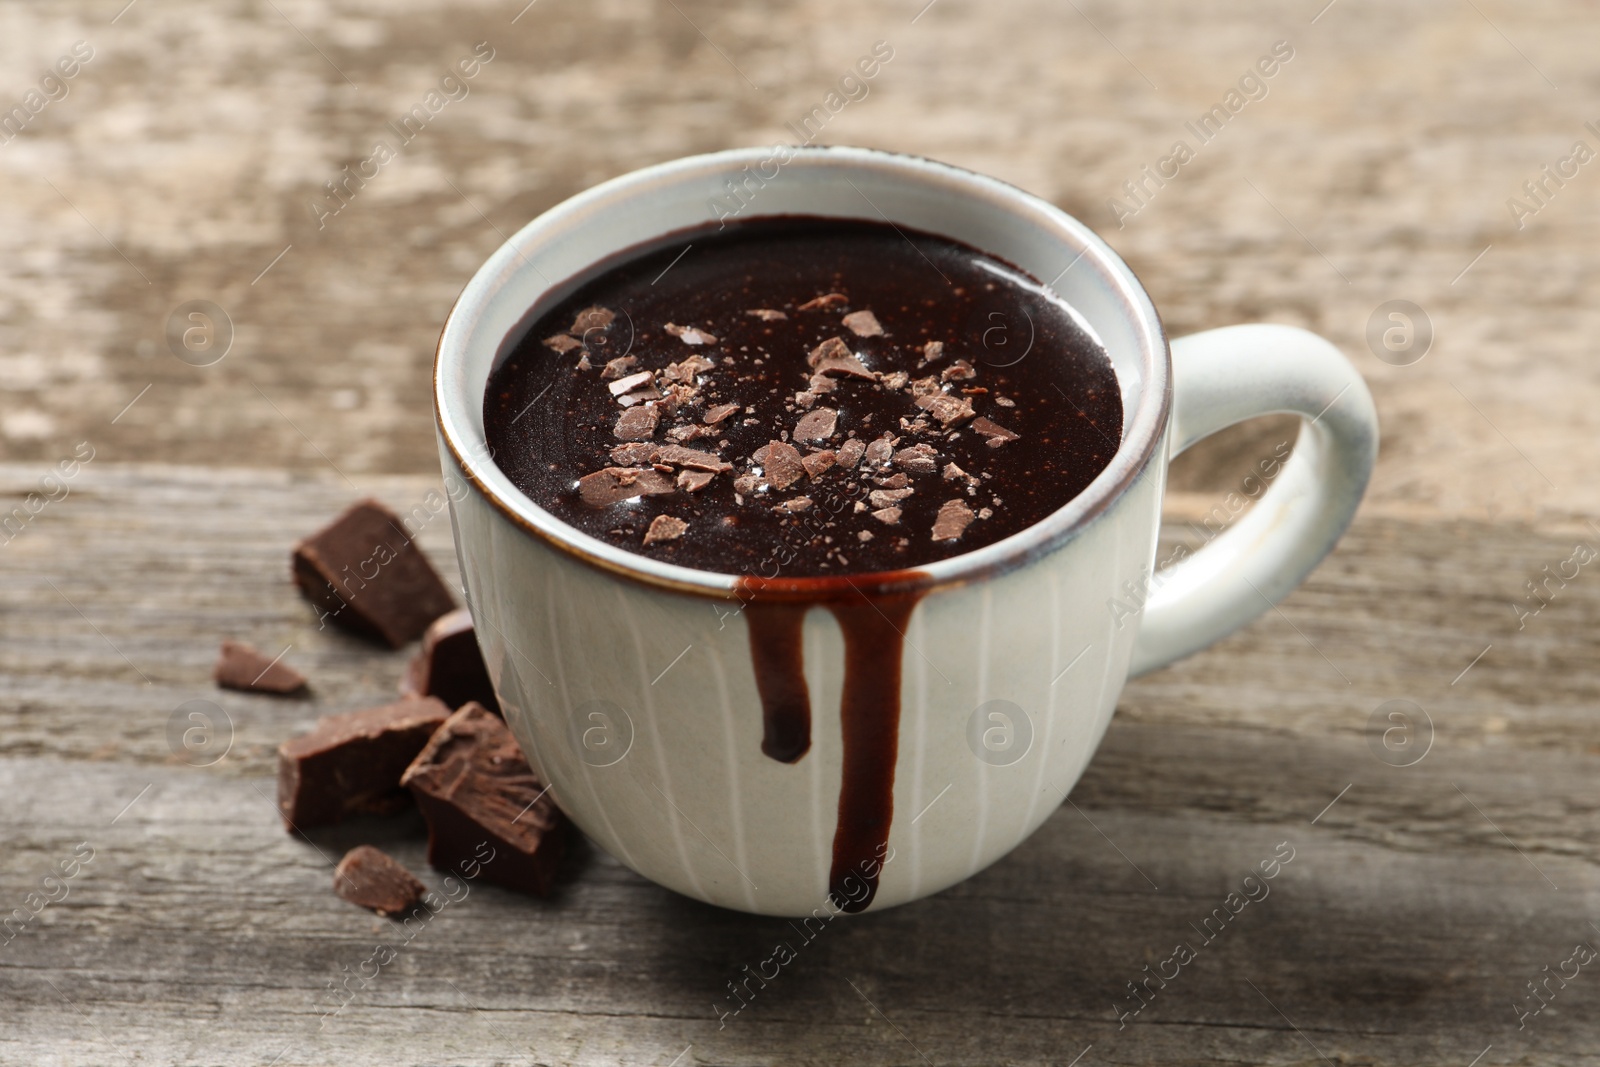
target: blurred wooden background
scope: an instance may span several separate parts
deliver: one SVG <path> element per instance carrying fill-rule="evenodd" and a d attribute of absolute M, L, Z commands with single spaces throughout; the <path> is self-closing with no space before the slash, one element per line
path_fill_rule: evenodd
<path fill-rule="evenodd" d="M 0 486 L 7 511 L 86 443 L 94 458 L 0 553 L 0 916 L 23 904 L 82 840 L 97 850 L 69 890 L 0 947 L 0 1062 L 21 1063 L 820 1063 L 1575 1063 L 1600 1061 L 1600 978 L 1562 967 L 1580 940 L 1600 945 L 1600 731 L 1593 669 L 1600 589 L 1585 568 L 1518 629 L 1530 582 L 1600 538 L 1600 364 L 1595 361 L 1599 162 L 1571 163 L 1577 140 L 1600 153 L 1599 12 L 1576 0 L 1526 7 L 1499 0 L 1201 2 L 796 0 L 743 7 L 691 1 L 62 0 L 0 3 Z M 685 153 L 779 141 L 880 40 L 895 56 L 818 138 L 933 156 L 1015 182 L 1095 224 L 1144 279 L 1174 334 L 1253 319 L 1305 325 L 1339 343 L 1368 377 L 1383 417 L 1384 449 L 1368 503 L 1339 553 L 1278 611 L 1197 658 L 1134 684 L 1074 800 L 1010 858 L 941 897 L 838 927 L 724 1030 L 712 1009 L 742 965 L 765 958 L 784 924 L 691 905 L 591 854 L 554 904 L 478 890 L 337 1017 L 321 1018 L 326 988 L 393 933 L 329 894 L 325 853 L 376 834 L 420 869 L 414 826 L 356 827 L 308 844 L 282 836 L 269 805 L 273 746 L 314 718 L 391 692 L 402 659 L 316 630 L 285 580 L 287 546 L 358 493 L 410 504 L 437 478 L 428 391 L 432 347 L 449 304 L 479 262 L 528 218 L 598 180 Z M 1299 850 L 1273 894 L 1121 1030 L 1113 1004 L 1281 840 Z M 1167 536 L 1180 541 L 1292 427 L 1268 419 L 1210 441 L 1178 464 Z M 206 675 L 222 636 L 283 648 L 313 677 L 313 699 L 286 703 L 216 693 Z M 361 159 L 481 41 L 494 56 L 356 196 L 330 217 L 324 184 Z M 188 699 L 214 700 L 231 717 L 234 746 L 220 763 L 186 767 L 167 740 L 168 719 Z M 217 304 L 232 323 L 226 358 L 196 367 L 171 353 L 168 320 L 190 300 Z M 1280 41 L 1294 56 L 1203 146 L 1188 129 Z M 1111 200 L 1182 138 L 1196 157 L 1120 226 Z M 1414 701 L 1427 756 L 1405 768 L 1380 744 L 1388 700 Z M 1410 345 L 1373 346 L 1394 300 L 1414 304 Z M 448 530 L 422 539 L 451 574 Z"/>

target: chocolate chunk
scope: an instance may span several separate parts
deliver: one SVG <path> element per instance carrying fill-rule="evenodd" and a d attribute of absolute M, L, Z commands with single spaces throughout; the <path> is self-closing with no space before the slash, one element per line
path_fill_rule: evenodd
<path fill-rule="evenodd" d="M 611 382 L 607 387 L 613 396 L 619 397 L 652 383 L 654 379 L 654 371 L 645 370 L 626 375 Z"/>
<path fill-rule="evenodd" d="M 674 489 L 671 483 L 660 473 L 652 469 L 609 467 L 585 476 L 578 481 L 579 498 L 586 506 L 597 508 L 604 507 L 640 496 L 672 493 Z"/>
<path fill-rule="evenodd" d="M 482 880 L 544 896 L 552 887 L 565 848 L 566 822 L 544 785 L 533 773 L 506 724 L 481 707 L 470 703 L 455 713 L 436 731 L 399 780 L 413 793 L 429 826 L 429 863 L 437 869 L 458 872 L 477 871 Z"/>
<path fill-rule="evenodd" d="M 942 381 L 969 380 L 976 376 L 976 372 L 970 363 L 965 360 L 957 360 L 954 364 L 944 369 L 941 375 Z"/>
<path fill-rule="evenodd" d="M 898 523 L 901 517 L 902 511 L 900 507 L 896 506 L 892 506 L 872 511 L 872 517 L 886 524 L 892 525 Z"/>
<path fill-rule="evenodd" d="M 900 450 L 893 455 L 893 461 L 895 465 L 913 473 L 932 473 L 937 470 L 937 450 L 929 444 L 919 443 Z"/>
<path fill-rule="evenodd" d="M 616 358 L 607 362 L 600 375 L 602 380 L 616 380 L 633 373 L 633 368 L 637 366 L 637 358 L 629 355 Z"/>
<path fill-rule="evenodd" d="M 923 345 L 922 352 L 922 362 L 926 363 L 933 362 L 943 358 L 945 346 L 943 342 L 930 340 Z"/>
<path fill-rule="evenodd" d="M 654 434 L 658 419 L 654 405 L 643 404 L 626 409 L 619 417 L 612 433 L 620 440 L 630 440 L 641 441 L 650 439 Z"/>
<path fill-rule="evenodd" d="M 421 648 L 412 658 L 400 686 L 401 694 L 436 697 L 452 710 L 474 700 L 498 714 L 500 708 L 476 638 L 472 617 L 468 608 L 459 608 L 435 620 L 424 635 Z"/>
<path fill-rule="evenodd" d="M 768 309 L 749 309 L 744 314 L 756 317 L 764 321 L 776 321 L 787 320 L 788 316 L 782 310 Z"/>
<path fill-rule="evenodd" d="M 676 363 L 669 364 L 667 368 L 662 372 L 662 376 L 665 380 L 685 383 L 694 383 L 695 376 L 713 368 L 716 364 L 707 357 L 696 354 Z"/>
<path fill-rule="evenodd" d="M 305 597 L 323 612 L 322 618 L 355 633 L 381 640 L 396 649 L 419 636 L 433 620 L 455 607 L 449 591 L 423 553 L 407 535 L 400 519 L 377 501 L 367 500 L 357 503 L 323 529 L 298 543 L 292 553 L 293 576 Z"/>
<path fill-rule="evenodd" d="M 846 314 L 842 320 L 843 325 L 857 335 L 863 337 L 884 335 L 883 328 L 871 310 L 862 310 Z"/>
<path fill-rule="evenodd" d="M 420 902 L 427 888 L 405 868 L 384 852 L 368 844 L 351 849 L 337 865 L 334 876 L 334 892 L 342 899 L 373 911 L 382 918 L 410 913 Z"/>
<path fill-rule="evenodd" d="M 838 414 L 836 410 L 825 408 L 817 408 L 798 421 L 793 434 L 795 441 L 823 441 L 832 436 L 835 431 Z"/>
<path fill-rule="evenodd" d="M 409 697 L 394 704 L 323 717 L 310 733 L 284 742 L 278 749 L 278 805 L 287 829 L 291 831 L 335 823 L 348 816 L 360 814 L 392 814 L 402 809 L 409 799 L 400 785 L 401 774 L 451 713 L 438 699 Z"/>
<path fill-rule="evenodd" d="M 838 292 L 832 292 L 817 297 L 800 305 L 798 310 L 810 310 L 825 309 L 834 305 L 848 303 L 848 297 Z"/>
<path fill-rule="evenodd" d="M 900 501 L 912 495 L 914 491 L 912 488 L 903 488 L 899 489 L 886 489 L 874 490 L 869 493 L 869 503 L 874 508 L 886 508 L 894 506 Z"/>
<path fill-rule="evenodd" d="M 223 639 L 213 673 L 215 683 L 224 688 L 287 695 L 302 691 L 306 686 L 306 677 L 280 660 L 272 660 L 248 644 Z"/>
<path fill-rule="evenodd" d="M 859 438 L 850 438 L 844 442 L 837 453 L 838 464 L 846 468 L 854 468 L 865 452 L 866 446 Z"/>
<path fill-rule="evenodd" d="M 802 463 L 808 476 L 814 480 L 837 463 L 836 453 L 830 450 L 823 450 L 803 456 Z"/>
<path fill-rule="evenodd" d="M 924 409 L 946 429 L 959 424 L 973 417 L 975 412 L 969 399 L 941 394 L 919 397 L 915 401 L 918 407 Z"/>
<path fill-rule="evenodd" d="M 720 404 L 707 409 L 704 416 L 704 422 L 709 425 L 716 425 L 738 411 L 739 406 L 735 404 Z"/>
<path fill-rule="evenodd" d="M 688 524 L 679 518 L 663 514 L 656 516 L 643 537 L 643 544 L 648 545 L 656 542 L 677 540 L 682 536 L 687 528 Z"/>
<path fill-rule="evenodd" d="M 679 473 L 676 482 L 677 487 L 688 492 L 698 492 L 707 486 L 715 477 L 714 473 L 691 470 L 684 470 Z"/>
<path fill-rule="evenodd" d="M 1019 439 L 1019 435 L 999 425 L 984 417 L 980 416 L 972 421 L 971 429 L 986 439 L 986 444 L 992 448 L 1001 446 L 1007 442 Z"/>
<path fill-rule="evenodd" d="M 931 534 L 933 541 L 957 540 L 975 517 L 972 511 L 965 502 L 959 499 L 951 499 L 942 505 L 936 517 Z"/>
<path fill-rule="evenodd" d="M 614 312 L 601 306 L 591 306 L 578 312 L 570 329 L 570 333 L 581 335 L 592 329 L 608 327 L 615 318 Z"/>
<path fill-rule="evenodd" d="M 886 437 L 874 440 L 865 446 L 865 458 L 868 463 L 876 465 L 881 465 L 889 462 L 893 453 L 893 441 Z"/>
<path fill-rule="evenodd" d="M 685 343 L 692 345 L 701 345 L 716 342 L 718 338 L 693 326 L 679 326 L 669 322 L 663 327 L 666 332 L 677 337 Z"/>
<path fill-rule="evenodd" d="M 760 462 L 764 465 L 766 480 L 775 488 L 781 490 L 789 487 L 805 475 L 805 470 L 800 453 L 792 446 L 781 441 L 771 441 L 766 447 L 766 455 Z"/>
<path fill-rule="evenodd" d="M 557 334 L 546 338 L 542 343 L 558 352 L 564 354 L 572 349 L 582 347 L 581 341 L 566 334 Z"/>

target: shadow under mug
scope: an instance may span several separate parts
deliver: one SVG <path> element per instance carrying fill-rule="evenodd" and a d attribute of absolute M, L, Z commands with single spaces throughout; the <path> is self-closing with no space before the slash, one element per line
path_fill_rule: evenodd
<path fill-rule="evenodd" d="M 616 178 L 552 208 L 518 232 L 473 276 L 446 321 L 434 378 L 439 440 L 461 572 L 480 643 L 508 723 L 554 798 L 586 834 L 632 869 L 673 890 L 722 907 L 788 917 L 890 907 L 934 893 L 981 870 L 1019 844 L 1054 811 L 1078 779 L 1105 731 L 1125 679 L 1192 653 L 1230 633 L 1288 594 L 1332 548 L 1355 512 L 1377 456 L 1377 419 L 1360 375 L 1328 341 L 1276 324 L 1227 327 L 1168 343 L 1154 305 L 1127 265 L 1087 227 L 1046 202 L 997 180 L 924 159 L 856 148 L 739 150 L 682 159 Z M 1083 493 L 1036 525 L 997 543 L 905 572 L 849 576 L 858 607 L 900 606 L 883 617 L 899 637 L 864 653 L 843 600 L 790 612 L 801 643 L 811 716 L 809 749 L 792 763 L 763 754 L 765 722 L 750 638 L 765 605 L 808 596 L 803 579 L 755 584 L 746 576 L 692 570 L 625 551 L 566 526 L 520 492 L 492 462 L 484 435 L 483 400 L 488 376 L 538 312 L 564 297 L 594 266 L 634 247 L 716 224 L 734 203 L 741 218 L 793 214 L 886 221 L 970 244 L 1024 269 L 1075 308 L 1110 354 L 1124 400 L 1124 436 L 1111 462 Z M 1298 440 L 1254 508 L 1197 553 L 1154 573 L 1167 461 L 1203 437 L 1242 420 L 1279 411 L 1303 416 Z M 862 768 L 872 764 L 876 799 L 862 806 Z"/>

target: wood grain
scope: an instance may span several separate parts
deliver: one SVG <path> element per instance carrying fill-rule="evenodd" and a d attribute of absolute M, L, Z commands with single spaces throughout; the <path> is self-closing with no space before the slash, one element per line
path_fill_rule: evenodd
<path fill-rule="evenodd" d="M 324 631 L 287 581 L 287 545 L 361 493 L 404 507 L 427 494 L 429 478 L 306 476 L 220 469 L 92 464 L 0 554 L 0 797 L 4 797 L 0 902 L 17 908 L 81 841 L 96 850 L 68 890 L 0 950 L 0 1061 L 8 1063 L 567 1064 L 768 1063 L 1061 1063 L 1094 1046 L 1082 1063 L 1294 1063 L 1333 1062 L 1466 1064 L 1492 1043 L 1482 1063 L 1593 1062 L 1600 1043 L 1600 986 L 1576 979 L 1519 1032 L 1513 1002 L 1593 931 L 1598 874 L 1596 682 L 1584 671 L 1600 590 L 1580 578 L 1520 633 L 1507 605 L 1516 574 L 1567 554 L 1582 525 L 1499 528 L 1370 511 L 1301 591 L 1247 630 L 1183 664 L 1131 684 L 1101 750 L 1071 798 L 1035 836 L 985 873 L 933 899 L 825 929 L 735 1017 L 725 987 L 799 935 L 783 921 L 726 913 L 673 896 L 587 849 L 558 898 L 545 903 L 478 886 L 413 936 L 334 897 L 331 864 L 357 842 L 385 846 L 438 890 L 415 818 L 340 826 L 306 841 L 282 834 L 271 803 L 272 747 L 320 714 L 389 694 L 405 657 Z M 1127 985 L 1170 954 L 1283 841 L 1296 852 L 1263 901 L 1252 905 L 1121 1030 Z M 280 649 L 313 679 L 310 699 L 290 701 L 215 690 L 206 673 L 221 635 Z M 1433 746 L 1415 766 L 1393 768 L 1374 756 L 1369 718 L 1381 702 L 1413 698 L 1433 718 Z M 214 701 L 232 720 L 233 748 L 214 766 L 184 766 L 166 737 L 172 710 L 192 698 Z M 398 956 L 334 1015 L 329 985 L 357 972 L 380 943 Z M 1167 542 L 1192 537 L 1212 498 L 1182 493 L 1171 500 Z M 444 572 L 453 576 L 445 519 L 419 535 Z M 0 492 L 26 488 L 32 467 L 0 466 Z M 1460 670 L 1489 643 L 1494 647 L 1452 686 Z"/>

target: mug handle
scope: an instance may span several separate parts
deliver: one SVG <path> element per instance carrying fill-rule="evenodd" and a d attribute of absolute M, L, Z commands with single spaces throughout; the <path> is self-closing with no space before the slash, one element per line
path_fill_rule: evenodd
<path fill-rule="evenodd" d="M 1332 343 L 1305 330 L 1282 325 L 1256 324 L 1219 328 L 1172 342 L 1174 400 L 1169 456 L 1177 456 L 1203 438 L 1246 419 L 1274 413 L 1295 413 L 1303 419 L 1294 449 L 1252 510 L 1198 552 L 1151 575 L 1129 673 L 1135 675 L 1154 670 L 1202 649 L 1238 629 L 1287 596 L 1332 549 L 1354 516 L 1374 466 L 1378 444 L 1377 413 L 1370 393 L 1357 370 Z"/>

